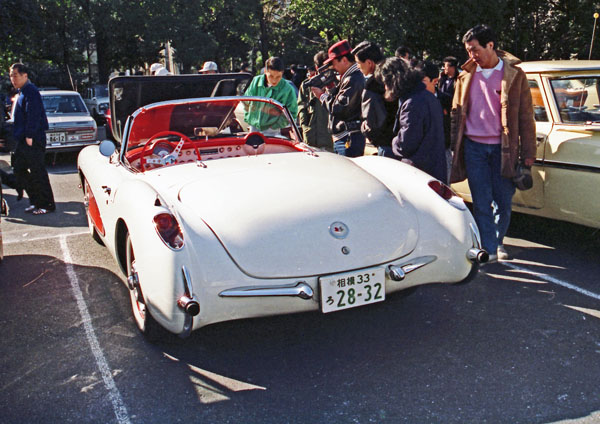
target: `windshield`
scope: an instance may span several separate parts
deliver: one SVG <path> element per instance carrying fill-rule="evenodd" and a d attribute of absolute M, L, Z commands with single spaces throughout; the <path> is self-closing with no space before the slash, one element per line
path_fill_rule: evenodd
<path fill-rule="evenodd" d="M 94 87 L 95 96 L 98 97 L 108 97 L 108 85 L 98 85 Z"/>
<path fill-rule="evenodd" d="M 134 115 L 127 140 L 127 150 L 134 149 L 144 144 L 155 135 L 164 132 L 176 132 L 184 135 L 191 140 L 199 143 L 242 138 L 253 132 L 258 132 L 265 136 L 286 140 L 296 143 L 301 140 L 297 131 L 282 107 L 263 99 L 237 97 L 235 98 L 220 98 L 166 102 L 138 110 Z"/>
<path fill-rule="evenodd" d="M 72 95 L 64 94 L 54 94 L 50 95 L 42 95 L 42 101 L 47 115 L 76 114 L 82 113 L 87 114 L 88 112 L 80 96 L 76 94 Z"/>
<path fill-rule="evenodd" d="M 600 114 L 599 77 L 586 77 L 559 79 L 555 79 L 550 81 L 554 96 L 558 107 L 562 122 L 567 123 L 575 123 L 600 122 Z"/>

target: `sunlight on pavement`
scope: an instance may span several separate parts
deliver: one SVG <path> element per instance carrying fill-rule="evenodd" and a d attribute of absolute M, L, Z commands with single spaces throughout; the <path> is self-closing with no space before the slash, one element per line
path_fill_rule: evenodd
<path fill-rule="evenodd" d="M 600 319 L 600 311 L 598 310 L 573 306 L 569 305 L 564 305 L 565 307 L 584 313 Z"/>
<path fill-rule="evenodd" d="M 556 269 L 566 269 L 565 267 L 543 263 L 518 259 L 511 259 L 513 260 L 501 261 L 502 262 L 506 262 L 516 264 L 524 265 L 537 266 Z"/>
<path fill-rule="evenodd" d="M 504 275 L 496 274 L 486 273 L 489 277 L 497 279 L 506 280 L 522 283 L 543 284 L 547 284 L 547 282 L 539 280 L 537 280 L 526 278 L 512 276 L 508 275 Z"/>

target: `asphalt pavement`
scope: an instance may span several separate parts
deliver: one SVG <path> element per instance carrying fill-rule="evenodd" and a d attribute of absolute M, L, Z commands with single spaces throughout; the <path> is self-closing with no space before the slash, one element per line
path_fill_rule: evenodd
<path fill-rule="evenodd" d="M 506 243 L 513 260 L 484 266 L 473 282 L 463 285 L 432 284 L 389 296 L 384 303 L 329 314 L 311 313 L 227 322 L 204 327 L 185 340 L 173 337 L 151 345 L 135 329 L 122 274 L 107 250 L 89 236 L 75 164 L 76 154 L 64 154 L 48 165 L 57 203 L 56 213 L 35 217 L 25 213 L 26 199 L 17 203 L 13 190 L 4 191 L 12 213 L 2 220 L 5 258 L 0 267 L 0 423 L 13 423 L 301 423 L 600 423 L 600 270 L 598 230 L 515 213 Z"/>

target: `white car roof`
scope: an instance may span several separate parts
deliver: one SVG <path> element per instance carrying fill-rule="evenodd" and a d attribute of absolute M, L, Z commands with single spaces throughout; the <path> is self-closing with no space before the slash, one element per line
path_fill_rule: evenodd
<path fill-rule="evenodd" d="M 45 95 L 75 95 L 80 96 L 79 92 L 74 91 L 64 90 L 41 90 L 40 93 L 42 96 Z"/>
<path fill-rule="evenodd" d="M 527 73 L 532 73 L 557 72 L 580 71 L 596 70 L 600 71 L 600 60 L 557 60 L 553 61 L 538 61 L 524 62 L 518 65 L 522 69 Z"/>

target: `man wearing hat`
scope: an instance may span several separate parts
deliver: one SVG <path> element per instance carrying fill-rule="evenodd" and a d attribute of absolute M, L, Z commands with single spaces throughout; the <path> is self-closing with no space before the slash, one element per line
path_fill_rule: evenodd
<path fill-rule="evenodd" d="M 158 63 L 153 63 L 150 67 L 150 75 L 157 75 L 158 71 L 162 70 L 160 69 L 165 69 L 163 64 L 156 62 Z"/>
<path fill-rule="evenodd" d="M 212 61 L 206 61 L 203 65 L 202 69 L 198 70 L 200 74 L 214 74 L 218 73 L 218 67 L 216 63 Z"/>
<path fill-rule="evenodd" d="M 360 129 L 361 105 L 361 98 L 365 83 L 364 76 L 356 64 L 355 59 L 351 52 L 352 50 L 347 40 L 343 40 L 331 46 L 328 51 L 328 59 L 323 63 L 328 64 L 340 75 L 338 84 L 330 90 L 326 91 L 320 88 L 312 87 L 313 94 L 318 97 L 329 113 L 328 129 L 332 134 L 336 153 L 350 157 L 356 157 L 364 155 L 365 138 Z"/>

